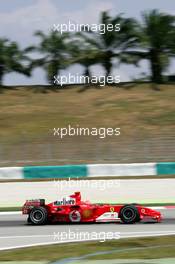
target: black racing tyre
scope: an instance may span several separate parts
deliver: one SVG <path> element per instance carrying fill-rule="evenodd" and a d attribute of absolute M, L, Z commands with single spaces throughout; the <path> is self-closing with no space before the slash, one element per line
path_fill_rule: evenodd
<path fill-rule="evenodd" d="M 29 224 L 31 223 L 30 216 L 28 216 L 27 221 L 28 225 Z"/>
<path fill-rule="evenodd" d="M 119 216 L 122 222 L 126 224 L 132 224 L 140 221 L 140 216 L 137 208 L 133 205 L 126 205 L 122 207 L 120 211 Z"/>
<path fill-rule="evenodd" d="M 136 222 L 140 222 L 141 221 L 139 212 L 136 220 Z M 131 205 L 132 205 L 136 206 L 140 204 L 136 203 L 132 203 Z"/>
<path fill-rule="evenodd" d="M 35 225 L 43 225 L 47 223 L 48 219 L 48 214 L 46 208 L 42 207 L 34 207 L 31 211 L 29 215 L 30 223 L 34 224 Z"/>

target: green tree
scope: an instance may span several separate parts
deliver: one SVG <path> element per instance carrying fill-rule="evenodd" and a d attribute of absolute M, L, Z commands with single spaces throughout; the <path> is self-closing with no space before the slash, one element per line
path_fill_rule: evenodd
<path fill-rule="evenodd" d="M 123 18 L 121 14 L 115 17 L 110 17 L 107 12 L 102 12 L 100 20 L 100 24 L 104 25 L 106 30 L 102 33 L 101 31 L 88 31 L 80 33 L 80 36 L 96 50 L 94 57 L 94 62 L 101 63 L 105 70 L 105 74 L 107 78 L 111 73 L 112 68 L 113 64 L 112 62 L 113 58 L 118 58 L 119 62 L 122 57 L 124 62 L 130 63 L 134 63 L 134 55 L 130 56 L 129 54 L 125 54 L 125 58 L 123 58 L 123 52 L 129 48 L 133 47 L 137 41 L 137 35 L 135 31 L 137 24 L 135 20 L 130 18 Z M 119 31 L 115 29 L 118 24 Z M 91 54 L 92 47 L 90 51 Z"/>
<path fill-rule="evenodd" d="M 34 49 L 38 51 L 45 56 L 40 59 L 35 59 L 32 64 L 31 67 L 33 68 L 39 66 L 39 67 L 43 67 L 47 74 L 47 79 L 50 84 L 53 84 L 54 76 L 57 76 L 61 70 L 68 66 L 69 57 L 67 45 L 66 41 L 68 40 L 68 34 L 66 33 L 61 35 L 59 32 L 52 32 L 47 35 L 40 31 L 39 31 L 34 34 L 39 37 L 40 37 L 41 40 L 38 47 Z"/>
<path fill-rule="evenodd" d="M 5 39 L 0 39 L 0 86 L 2 86 L 3 82 L 4 75 L 11 72 L 17 72 L 26 75 L 26 76 L 30 76 L 30 71 L 28 65 L 25 63 L 30 60 L 29 59 L 26 55 L 26 50 L 20 50 L 19 47 L 16 42 L 10 42 L 9 40 Z"/>
<path fill-rule="evenodd" d="M 171 57 L 174 57 L 175 51 L 175 16 L 170 15 L 162 13 L 157 10 L 153 10 L 148 12 L 144 12 L 142 16 L 144 22 L 139 25 L 140 28 L 139 33 L 139 44 L 137 47 L 137 51 L 132 53 L 135 55 L 140 56 L 141 59 L 146 59 L 150 61 L 151 81 L 154 83 L 163 83 L 163 74 L 169 65 Z"/>
<path fill-rule="evenodd" d="M 98 62 L 97 61 L 98 50 L 83 39 L 76 36 L 72 36 L 72 39 L 70 40 L 69 47 L 68 49 L 71 56 L 70 64 L 79 64 L 84 67 L 84 71 L 83 75 L 90 77 L 91 75 L 90 67 Z"/>

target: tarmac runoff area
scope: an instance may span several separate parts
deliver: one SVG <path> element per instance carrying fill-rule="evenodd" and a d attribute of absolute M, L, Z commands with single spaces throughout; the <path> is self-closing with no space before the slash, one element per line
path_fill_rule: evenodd
<path fill-rule="evenodd" d="M 127 225 L 118 223 L 113 223 L 74 224 L 59 224 L 40 226 L 34 226 L 26 224 L 26 216 L 21 214 L 20 212 L 6 213 L 0 214 L 0 250 L 12 249 L 40 245 L 56 244 L 61 243 L 85 241 L 96 240 L 103 242 L 108 239 L 108 235 L 112 233 L 113 239 L 121 239 L 133 237 L 147 237 L 152 236 L 175 235 L 175 209 L 163 209 L 159 210 L 163 215 L 163 219 L 161 223 L 143 222 L 131 225 Z"/>
<path fill-rule="evenodd" d="M 0 207 L 9 207 L 22 206 L 26 199 L 35 199 L 42 198 L 46 199 L 46 203 L 54 201 L 66 196 L 70 195 L 76 191 L 80 191 L 82 195 L 82 201 L 90 200 L 91 202 L 112 203 L 142 203 L 146 204 L 153 203 L 162 203 L 166 204 L 175 203 L 175 178 L 170 179 L 129 179 L 131 180 L 124 179 L 120 180 L 116 179 L 110 180 L 91 180 L 49 181 L 39 182 L 41 181 L 33 182 L 10 182 L 0 183 Z"/>

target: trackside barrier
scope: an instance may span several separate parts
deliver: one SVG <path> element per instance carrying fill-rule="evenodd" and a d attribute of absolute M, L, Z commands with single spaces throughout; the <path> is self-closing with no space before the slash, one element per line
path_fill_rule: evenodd
<path fill-rule="evenodd" d="M 171 175 L 175 174 L 175 162 L 164 162 L 160 163 L 157 163 L 157 175 L 169 175 L 167 174 Z"/>
<path fill-rule="evenodd" d="M 87 175 L 87 166 L 85 165 L 65 165 L 61 166 L 42 166 L 24 167 L 23 172 L 24 177 L 25 179 L 44 178 L 60 178 L 86 177 Z"/>
<path fill-rule="evenodd" d="M 152 175 L 156 175 L 156 164 L 154 163 L 134 163 L 132 164 L 100 164 L 88 165 L 88 176 L 92 177 L 95 176 L 139 176 Z"/>
<path fill-rule="evenodd" d="M 103 164 L 71 165 L 49 166 L 40 166 L 18 167 L 6 167 L 0 168 L 0 179 L 6 179 L 4 180 L 13 179 L 37 179 L 62 178 L 91 177 L 114 176 L 143 176 L 166 175 L 171 175 L 175 174 L 175 162 L 162 162 L 160 163 L 143 163 L 121 164 Z"/>
<path fill-rule="evenodd" d="M 0 179 L 5 179 L 3 180 L 12 179 L 22 179 L 24 178 L 23 167 L 2 167 L 4 168 L 0 168 Z"/>

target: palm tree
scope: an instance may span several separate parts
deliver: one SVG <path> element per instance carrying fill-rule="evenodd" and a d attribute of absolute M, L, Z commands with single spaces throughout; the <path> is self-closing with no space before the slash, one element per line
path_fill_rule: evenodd
<path fill-rule="evenodd" d="M 161 13 L 157 10 L 153 10 L 148 12 L 144 12 L 142 16 L 144 21 L 138 26 L 140 27 L 139 32 L 139 45 L 136 47 L 138 51 L 130 51 L 129 53 L 140 57 L 141 59 L 145 59 L 149 60 L 150 64 L 151 76 L 151 81 L 154 83 L 163 83 L 163 73 L 169 65 L 170 58 L 175 56 L 175 16 L 167 14 Z"/>
<path fill-rule="evenodd" d="M 98 62 L 97 60 L 98 50 L 83 39 L 79 37 L 79 34 L 75 34 L 70 40 L 69 46 L 68 50 L 70 55 L 71 55 L 70 64 L 79 64 L 84 67 L 84 71 L 83 75 L 86 76 L 91 77 L 91 74 L 90 67 Z"/>
<path fill-rule="evenodd" d="M 63 34 L 62 35 L 57 32 L 52 32 L 46 36 L 43 32 L 39 31 L 35 33 L 35 35 L 40 37 L 41 41 L 39 45 L 40 46 L 34 49 L 45 55 L 43 58 L 34 60 L 32 64 L 31 65 L 32 68 L 39 66 L 39 67 L 42 66 L 45 70 L 47 73 L 47 79 L 50 84 L 54 84 L 53 82 L 54 76 L 58 75 L 61 69 L 63 69 L 67 66 L 68 62 L 68 58 L 67 45 L 66 40 L 68 39 L 68 35 L 67 33 Z"/>
<path fill-rule="evenodd" d="M 12 72 L 17 72 L 23 74 L 27 76 L 30 76 L 30 71 L 27 65 L 26 66 L 26 61 L 29 61 L 29 59 L 26 55 L 26 50 L 20 50 L 16 42 L 10 42 L 9 40 L 5 39 L 0 39 L 0 86 L 2 86 L 3 82 L 3 78 L 5 74 Z"/>
<path fill-rule="evenodd" d="M 102 12 L 100 20 L 100 24 L 105 25 L 105 29 L 111 23 L 115 29 L 115 25 L 120 24 L 120 29 L 119 33 L 114 30 L 105 30 L 103 35 L 99 30 L 98 32 L 90 31 L 80 33 L 80 36 L 88 43 L 97 51 L 94 58 L 97 62 L 102 64 L 105 70 L 106 79 L 110 74 L 113 66 L 112 61 L 115 57 L 119 59 L 123 52 L 127 49 L 134 46 L 137 41 L 137 36 L 135 31 L 137 24 L 135 20 L 130 18 L 126 19 L 119 15 L 113 18 L 109 16 L 107 12 Z M 128 56 L 129 58 L 129 54 L 125 58 L 126 62 Z"/>

